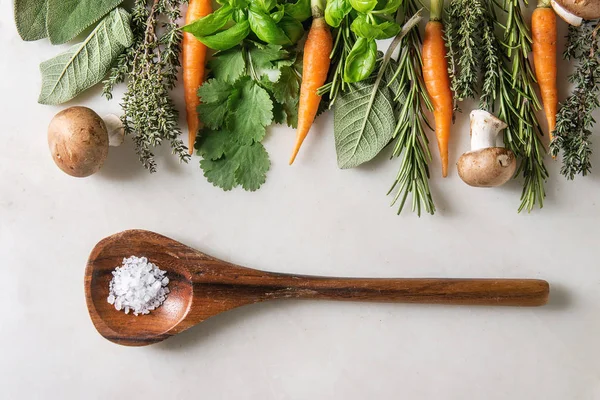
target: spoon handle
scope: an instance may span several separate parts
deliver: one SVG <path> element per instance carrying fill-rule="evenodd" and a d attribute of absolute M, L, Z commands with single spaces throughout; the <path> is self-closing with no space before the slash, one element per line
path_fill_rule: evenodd
<path fill-rule="evenodd" d="M 262 283 L 274 289 L 264 292 L 264 299 L 279 298 L 294 298 L 359 301 L 414 303 L 468 305 L 509 306 L 540 306 L 546 304 L 549 296 L 549 285 L 546 281 L 533 279 L 442 279 L 432 278 L 418 279 L 414 278 L 402 279 L 329 278 L 325 277 L 293 276 L 275 274 L 268 274 Z"/>

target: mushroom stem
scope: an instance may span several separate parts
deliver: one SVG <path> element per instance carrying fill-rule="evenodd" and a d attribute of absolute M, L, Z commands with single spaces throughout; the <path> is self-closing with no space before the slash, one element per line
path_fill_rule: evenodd
<path fill-rule="evenodd" d="M 554 0 L 551 0 L 551 5 L 555 12 L 566 22 L 571 25 L 576 26 L 580 26 L 584 19 L 570 12 L 563 7 Z"/>
<path fill-rule="evenodd" d="M 487 111 L 481 110 L 473 110 L 470 114 L 470 116 L 471 151 L 474 151 L 485 148 L 496 147 L 496 138 L 499 132 L 507 127 L 506 123 L 505 123 Z"/>
<path fill-rule="evenodd" d="M 119 146 L 123 143 L 124 139 L 124 126 L 121 120 L 117 115 L 113 114 L 109 114 L 105 116 L 104 115 L 103 120 L 106 126 L 107 131 L 109 140 L 109 146 L 115 147 Z"/>

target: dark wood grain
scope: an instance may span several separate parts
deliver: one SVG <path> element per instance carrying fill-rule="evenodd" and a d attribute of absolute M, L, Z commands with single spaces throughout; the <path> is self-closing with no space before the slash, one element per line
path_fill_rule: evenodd
<path fill-rule="evenodd" d="M 538 306 L 547 303 L 549 288 L 547 281 L 530 279 L 379 279 L 316 277 L 274 273 L 242 267 L 216 259 L 173 240 L 155 233 L 141 230 L 130 230 L 110 236 L 98 243 L 90 254 L 85 273 L 85 291 L 87 304 L 92 321 L 99 333 L 109 340 L 123 345 L 140 346 L 159 342 L 209 318 L 222 312 L 245 305 L 268 300 L 289 298 L 337 300 L 467 305 Z M 149 314 L 140 316 L 127 315 L 114 309 L 107 301 L 109 284 L 114 268 L 121 265 L 122 259 L 131 255 L 144 256 L 167 272 L 171 292 L 163 305 Z"/>

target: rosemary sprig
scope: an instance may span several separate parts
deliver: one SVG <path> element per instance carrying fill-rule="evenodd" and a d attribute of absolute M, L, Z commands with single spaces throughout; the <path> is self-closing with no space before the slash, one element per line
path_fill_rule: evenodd
<path fill-rule="evenodd" d="M 523 175 L 524 183 L 519 211 L 525 209 L 530 212 L 537 204 L 541 209 L 545 196 L 544 183 L 548 176 L 547 170 L 544 163 L 545 149 L 540 138 L 542 132 L 536 114 L 541 108 L 540 103 L 534 90 L 535 78 L 528 56 L 531 51 L 531 44 L 532 40 L 528 26 L 523 17 L 520 0 L 504 0 L 504 7 L 507 17 L 504 31 L 505 67 L 499 81 L 499 94 L 503 97 L 500 101 L 504 104 L 506 115 L 502 115 L 508 126 L 504 133 L 505 145 L 515 153 L 521 160 L 517 173 Z M 523 0 L 523 4 L 527 7 L 528 1 Z"/>
<path fill-rule="evenodd" d="M 562 164 L 561 172 L 566 178 L 572 180 L 577 173 L 586 176 L 591 170 L 591 158 L 592 151 L 590 138 L 595 121 L 591 113 L 600 106 L 598 98 L 600 94 L 600 39 L 597 34 L 600 27 L 599 21 L 586 21 L 579 27 L 569 26 L 568 43 L 563 55 L 565 59 L 578 61 L 575 72 L 569 77 L 570 82 L 575 84 L 575 89 L 562 105 L 557 115 L 557 123 L 554 138 L 550 145 L 550 149 L 553 156 L 557 156 L 562 150 Z"/>
<path fill-rule="evenodd" d="M 421 39 L 418 30 L 411 30 L 402 40 L 400 53 L 398 57 L 398 65 L 393 78 L 390 81 L 390 87 L 395 89 L 395 100 L 398 111 L 397 124 L 394 134 L 395 143 L 392 157 L 401 157 L 401 163 L 393 184 L 388 193 L 395 192 L 392 205 L 398 203 L 398 215 L 402 211 L 410 194 L 412 195 L 411 209 L 420 216 L 423 208 L 429 214 L 435 214 L 435 207 L 429 185 L 429 171 L 428 164 L 431 160 L 431 154 L 428 145 L 428 140 L 423 127 L 429 125 L 424 112 L 424 106 L 431 111 L 433 108 L 422 79 Z M 418 12 L 418 0 L 405 0 L 400 10 L 405 19 Z"/>
<path fill-rule="evenodd" d="M 186 0 L 154 0 L 150 3 L 146 0 L 135 0 L 132 12 L 132 29 L 134 36 L 134 43 L 118 60 L 111 70 L 108 78 L 105 82 L 103 94 L 110 99 L 115 85 L 127 80 L 127 88 L 121 103 L 124 114 L 122 118 L 126 134 L 132 135 L 140 161 L 151 172 L 156 172 L 156 164 L 152 148 L 159 145 L 164 141 L 169 141 L 173 152 L 185 163 L 190 157 L 184 144 L 180 138 L 181 131 L 178 125 L 178 112 L 168 92 L 175 86 L 179 64 L 180 45 L 182 34 L 176 22 L 180 17 L 180 6 Z M 159 35 L 157 29 L 162 29 L 165 34 Z"/>

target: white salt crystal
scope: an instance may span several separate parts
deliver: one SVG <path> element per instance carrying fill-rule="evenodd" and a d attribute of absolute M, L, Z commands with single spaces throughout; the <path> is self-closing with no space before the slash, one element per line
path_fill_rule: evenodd
<path fill-rule="evenodd" d="M 121 267 L 116 267 L 112 273 L 113 277 L 109 284 L 109 295 L 106 302 L 114 305 L 117 310 L 123 310 L 127 314 L 132 310 L 134 315 L 143 314 L 147 314 L 151 311 L 162 305 L 170 291 L 167 287 L 169 280 L 166 276 L 166 271 L 160 270 L 155 264 L 148 262 L 147 257 L 140 257 L 132 256 L 128 258 L 124 258 Z"/>

